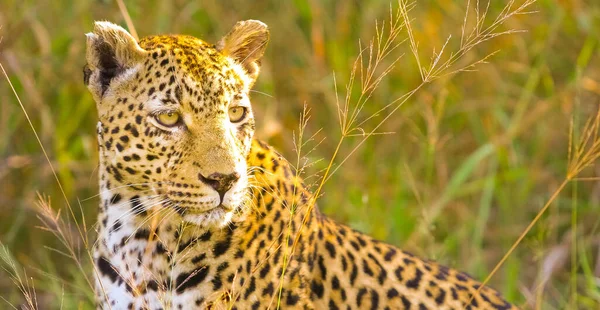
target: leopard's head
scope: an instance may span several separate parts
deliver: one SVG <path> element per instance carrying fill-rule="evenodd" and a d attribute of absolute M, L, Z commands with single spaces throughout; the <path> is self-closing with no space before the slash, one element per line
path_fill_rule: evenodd
<path fill-rule="evenodd" d="M 109 191 L 118 188 L 128 188 L 143 197 L 146 193 L 161 197 L 153 207 L 173 208 L 187 221 L 200 225 L 226 225 L 244 202 L 248 193 L 248 180 L 246 158 L 249 153 L 255 125 L 249 98 L 249 92 L 259 74 L 260 64 L 269 36 L 266 24 L 258 21 L 250 20 L 240 22 L 215 45 L 190 36 L 174 35 L 149 36 L 137 42 L 124 28 L 108 22 L 96 22 L 93 32 L 87 34 L 87 64 L 84 68 L 84 80 L 97 105 L 99 120 L 97 127 L 99 148 L 102 190 Z"/>

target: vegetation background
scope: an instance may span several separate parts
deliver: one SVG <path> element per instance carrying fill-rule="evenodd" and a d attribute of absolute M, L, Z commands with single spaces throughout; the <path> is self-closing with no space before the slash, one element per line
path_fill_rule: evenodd
<path fill-rule="evenodd" d="M 512 17 L 502 27 L 528 32 L 502 36 L 482 44 L 463 57 L 466 64 L 500 50 L 477 70 L 444 77 L 418 90 L 378 131 L 391 134 L 372 136 L 344 164 L 325 185 L 319 204 L 322 211 L 339 221 L 419 255 L 434 259 L 484 279 L 547 202 L 553 202 L 489 282 L 510 300 L 525 308 L 552 309 L 600 309 L 600 161 L 594 161 L 554 197 L 550 197 L 565 180 L 570 143 L 589 116 L 596 114 L 600 101 L 600 2 L 593 0 L 540 0 L 528 9 L 537 13 Z M 287 158 L 296 158 L 292 136 L 297 133 L 304 104 L 311 110 L 305 131 L 321 142 L 308 157 L 314 162 L 307 175 L 321 171 L 333 153 L 341 132 L 337 119 L 336 92 L 342 97 L 360 47 L 375 34 L 375 21 L 389 17 L 390 1 L 331 1 L 154 0 L 125 2 L 139 36 L 163 33 L 190 34 L 215 43 L 237 20 L 260 19 L 270 26 L 271 40 L 252 99 L 257 119 L 257 136 L 277 147 Z M 97 20 L 108 20 L 127 26 L 116 1 L 4 0 L 0 2 L 0 60 L 29 114 L 78 218 L 84 217 L 91 237 L 97 205 L 97 156 L 95 136 L 95 104 L 83 84 L 82 69 L 85 62 L 85 35 Z M 3 77 L 0 86 L 0 238 L 4 269 L 0 272 L 0 309 L 26 304 L 21 290 L 35 291 L 39 309 L 93 308 L 93 294 L 73 260 L 61 254 L 66 248 L 50 229 L 40 229 L 38 192 L 51 197 L 53 209 L 65 209 L 65 202 L 40 147 L 8 83 Z M 451 34 L 446 53 L 457 49 L 468 1 L 464 0 L 417 0 L 409 13 L 421 60 L 429 60 L 433 50 L 439 51 Z M 391 57 L 403 56 L 375 91 L 362 113 L 375 116 L 381 107 L 419 85 L 422 79 L 407 41 Z M 65 226 L 68 241 L 78 254 L 85 252 L 74 226 Z M 500 14 L 507 1 L 490 1 L 489 20 Z M 348 155 L 361 137 L 349 137 L 340 152 Z M 82 254 L 83 268 L 90 264 Z M 21 274 L 21 285 L 15 273 Z"/>

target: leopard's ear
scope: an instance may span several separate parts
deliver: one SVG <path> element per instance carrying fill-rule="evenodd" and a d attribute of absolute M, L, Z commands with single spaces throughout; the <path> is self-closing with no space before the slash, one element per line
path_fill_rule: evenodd
<path fill-rule="evenodd" d="M 232 30 L 219 41 L 216 47 L 222 54 L 231 58 L 236 62 L 242 65 L 248 75 L 253 83 L 258 76 L 260 69 L 260 60 L 264 53 L 269 39 L 269 33 L 267 25 L 260 21 L 256 20 L 241 21 L 236 23 Z"/>
<path fill-rule="evenodd" d="M 119 26 L 109 22 L 96 22 L 94 26 L 93 32 L 86 34 L 87 38 L 87 47 L 86 56 L 87 64 L 84 68 L 84 81 L 92 93 L 99 98 L 102 97 L 110 85 L 111 81 L 115 79 L 127 69 L 133 67 L 142 60 L 146 52 L 140 47 L 136 41 L 126 30 Z"/>

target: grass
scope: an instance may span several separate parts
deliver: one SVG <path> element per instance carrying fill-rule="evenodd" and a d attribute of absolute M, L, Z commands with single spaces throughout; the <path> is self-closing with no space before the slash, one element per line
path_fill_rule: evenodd
<path fill-rule="evenodd" d="M 466 271 L 482 280 L 494 272 L 489 281 L 512 301 L 531 309 L 596 309 L 600 303 L 600 191 L 598 158 L 593 156 L 598 122 L 585 122 L 597 115 L 600 92 L 600 64 L 598 45 L 600 6 L 592 1 L 539 0 L 533 7 L 535 14 L 511 17 L 497 32 L 522 28 L 526 33 L 497 37 L 463 54 L 449 73 L 486 59 L 490 63 L 477 66 L 477 71 L 448 76 L 429 68 L 445 45 L 446 57 L 468 45 L 470 30 L 478 27 L 475 1 L 420 1 L 409 10 L 411 35 L 405 42 L 406 27 L 392 44 L 402 43 L 375 71 L 377 76 L 393 65 L 384 79 L 379 80 L 363 105 L 359 99 L 365 88 L 363 72 L 355 71 L 356 55 L 368 55 L 374 22 L 390 15 L 387 1 L 342 2 L 262 1 L 250 5 L 243 1 L 208 2 L 176 1 L 126 2 L 131 21 L 126 23 L 118 3 L 85 1 L 7 1 L 0 8 L 0 58 L 40 137 L 38 143 L 7 82 L 0 84 L 0 242 L 10 277 L 0 277 L 0 296 L 12 305 L 34 308 L 33 301 L 56 308 L 91 308 L 94 303 L 84 276 L 91 276 L 92 266 L 86 263 L 85 242 L 92 237 L 97 197 L 94 103 L 82 83 L 81 67 L 84 63 L 84 33 L 90 30 L 94 20 L 110 20 L 125 25 L 133 23 L 141 36 L 167 32 L 193 34 L 215 43 L 238 19 L 257 18 L 270 25 L 272 37 L 253 100 L 257 116 L 257 136 L 272 143 L 309 175 L 319 172 L 326 182 L 315 181 L 320 193 L 319 208 L 337 220 L 413 252 Z M 85 221 L 76 226 L 55 226 L 68 232 L 73 252 L 68 254 L 53 231 L 38 229 L 60 209 L 74 212 L 62 216 Z M 45 205 L 49 215 L 36 219 L 38 192 L 43 192 L 55 202 Z M 388 113 L 380 110 L 397 98 L 405 98 L 394 115 L 377 127 Z M 501 14 L 506 1 L 491 1 L 487 22 Z M 345 108 L 346 83 L 354 79 L 356 86 L 348 93 L 351 105 Z M 64 269 L 64 254 L 81 262 Z M 305 167 L 297 152 L 303 145 L 303 155 L 312 165 Z M 55 168 L 66 197 L 57 186 L 51 167 Z M 298 137 L 298 123 L 302 124 L 305 137 Z M 369 58 L 363 57 L 362 67 L 369 67 Z M 47 149 L 48 164 L 39 143 Z M 356 120 L 353 124 L 331 121 Z M 444 57 L 437 66 L 442 69 Z"/>

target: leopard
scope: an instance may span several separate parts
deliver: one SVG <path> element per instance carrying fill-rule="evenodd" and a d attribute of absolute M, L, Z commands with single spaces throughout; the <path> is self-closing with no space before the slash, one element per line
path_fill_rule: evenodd
<path fill-rule="evenodd" d="M 319 211 L 315 196 L 291 164 L 276 150 L 254 136 L 255 122 L 249 94 L 258 77 L 269 37 L 268 25 L 256 20 L 239 21 L 215 45 L 189 35 L 157 35 L 136 39 L 122 27 L 107 21 L 98 21 L 86 36 L 86 52 L 83 79 L 96 104 L 98 119 L 97 123 L 99 199 L 97 238 L 92 251 L 96 309 L 495 309 L 517 309 L 498 292 L 464 273 L 412 254 L 336 222 Z"/>

